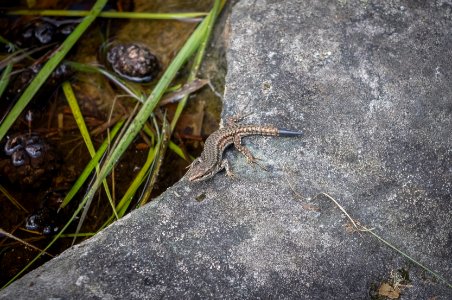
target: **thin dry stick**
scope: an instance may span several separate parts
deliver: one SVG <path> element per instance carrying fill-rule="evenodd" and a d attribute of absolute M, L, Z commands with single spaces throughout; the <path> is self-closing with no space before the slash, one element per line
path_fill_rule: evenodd
<path fill-rule="evenodd" d="M 167 94 L 160 100 L 158 104 L 159 106 L 163 106 L 171 103 L 175 103 L 179 101 L 185 97 L 186 96 L 196 91 L 197 91 L 203 87 L 207 84 L 209 84 L 209 80 L 203 79 L 196 79 L 191 82 L 183 85 L 179 90 Z"/>
<path fill-rule="evenodd" d="M 373 231 L 373 227 L 371 230 L 353 219 L 341 205 L 332 197 L 326 193 L 322 192 L 314 196 L 314 199 L 321 195 L 326 197 L 335 203 L 335 204 L 346 216 L 352 223 L 357 230 L 361 232 L 367 232 L 369 233 L 389 247 L 423 269 L 431 274 L 435 277 L 440 280 L 444 283 L 450 288 L 452 288 L 452 284 L 447 281 L 444 277 L 425 266 L 407 254 L 400 250 L 389 242 L 384 239 L 375 233 Z M 293 186 L 289 183 L 290 187 L 295 194 L 298 195 L 292 187 Z M 286 177 L 288 183 L 290 182 L 287 175 Z"/>
<path fill-rule="evenodd" d="M 8 237 L 9 238 L 13 239 L 39 252 L 41 252 L 43 251 L 42 250 L 35 246 L 22 240 L 23 239 L 18 238 L 11 234 L 7 232 L 0 228 L 0 234 L 2 234 Z M 53 258 L 54 256 L 50 254 L 47 252 L 43 252 L 43 253 Z"/>
<path fill-rule="evenodd" d="M 335 203 L 339 208 L 351 221 L 354 225 L 357 230 L 362 231 L 368 232 L 386 245 L 400 254 L 412 262 L 431 274 L 438 279 L 442 281 L 450 288 L 452 288 L 452 284 L 450 283 L 443 277 L 439 274 L 433 271 L 416 260 L 396 247 L 392 245 L 392 244 L 373 232 L 373 229 L 369 229 L 359 223 L 354 221 L 341 205 L 333 198 L 327 194 L 322 192 L 316 196 L 320 195 L 324 195 Z"/>
<path fill-rule="evenodd" d="M 215 95 L 223 101 L 224 99 L 222 94 L 217 91 L 213 85 L 210 80 L 207 83 L 207 84 Z"/>
<path fill-rule="evenodd" d="M 335 203 L 338 208 L 343 212 L 352 223 L 355 228 L 359 231 L 365 231 L 363 232 L 369 231 L 369 232 L 373 230 L 375 228 L 369 229 L 362 225 L 357 221 L 354 221 L 354 220 L 340 204 L 332 197 L 326 193 L 322 192 L 321 192 L 314 197 L 314 199 L 321 195 L 323 195 Z"/>
<path fill-rule="evenodd" d="M 286 181 L 288 184 L 293 193 L 303 201 L 305 200 L 305 197 L 296 191 L 293 186 L 291 181 L 290 181 L 288 176 L 287 176 L 285 176 Z M 307 210 L 315 211 L 319 211 L 319 208 L 306 203 L 302 203 L 302 207 Z M 285 163 L 283 166 L 283 170 L 285 173 L 287 175 L 288 173 Z"/>

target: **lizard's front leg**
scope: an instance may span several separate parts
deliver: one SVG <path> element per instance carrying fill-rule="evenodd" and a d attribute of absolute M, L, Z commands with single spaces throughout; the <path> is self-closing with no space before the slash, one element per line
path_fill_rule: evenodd
<path fill-rule="evenodd" d="M 223 159 L 220 166 L 220 170 L 223 169 L 225 169 L 227 176 L 232 177 L 234 176 L 234 174 L 231 168 L 227 159 Z"/>
<path fill-rule="evenodd" d="M 239 114 L 231 116 L 226 119 L 226 126 L 231 127 L 237 125 L 239 122 L 247 117 L 253 113 L 244 114 L 240 113 Z"/>

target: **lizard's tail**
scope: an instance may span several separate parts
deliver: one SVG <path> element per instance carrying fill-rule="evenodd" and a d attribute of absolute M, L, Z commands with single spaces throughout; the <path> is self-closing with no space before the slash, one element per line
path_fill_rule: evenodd
<path fill-rule="evenodd" d="M 282 137 L 287 137 L 302 136 L 304 134 L 303 131 L 295 131 L 279 128 L 278 129 L 278 135 Z"/>

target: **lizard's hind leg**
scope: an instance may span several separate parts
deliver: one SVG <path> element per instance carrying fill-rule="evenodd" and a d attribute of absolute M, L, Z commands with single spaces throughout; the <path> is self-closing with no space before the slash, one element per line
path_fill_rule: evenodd
<path fill-rule="evenodd" d="M 254 157 L 249 149 L 244 146 L 241 144 L 241 140 L 242 136 L 240 135 L 236 135 L 233 140 L 234 144 L 234 145 L 240 153 L 241 152 L 247 159 L 248 163 L 257 165 L 262 169 L 266 171 L 268 171 L 266 167 L 257 162 L 258 160 L 262 160 L 262 159 Z"/>
<path fill-rule="evenodd" d="M 255 163 L 256 161 L 256 159 L 252 154 L 249 149 L 244 146 L 241 144 L 241 140 L 242 136 L 239 134 L 238 134 L 234 136 L 233 140 L 235 148 L 244 155 L 247 159 L 248 163 Z"/>

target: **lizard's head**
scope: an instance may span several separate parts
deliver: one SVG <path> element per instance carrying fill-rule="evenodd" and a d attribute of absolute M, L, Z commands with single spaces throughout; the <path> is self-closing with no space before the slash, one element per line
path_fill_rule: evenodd
<path fill-rule="evenodd" d="M 193 161 L 191 165 L 188 166 L 188 171 L 186 175 L 187 176 L 189 181 L 193 181 L 194 182 L 198 181 L 202 181 L 212 177 L 215 173 L 209 165 L 205 164 L 201 158 L 201 156 Z"/>

